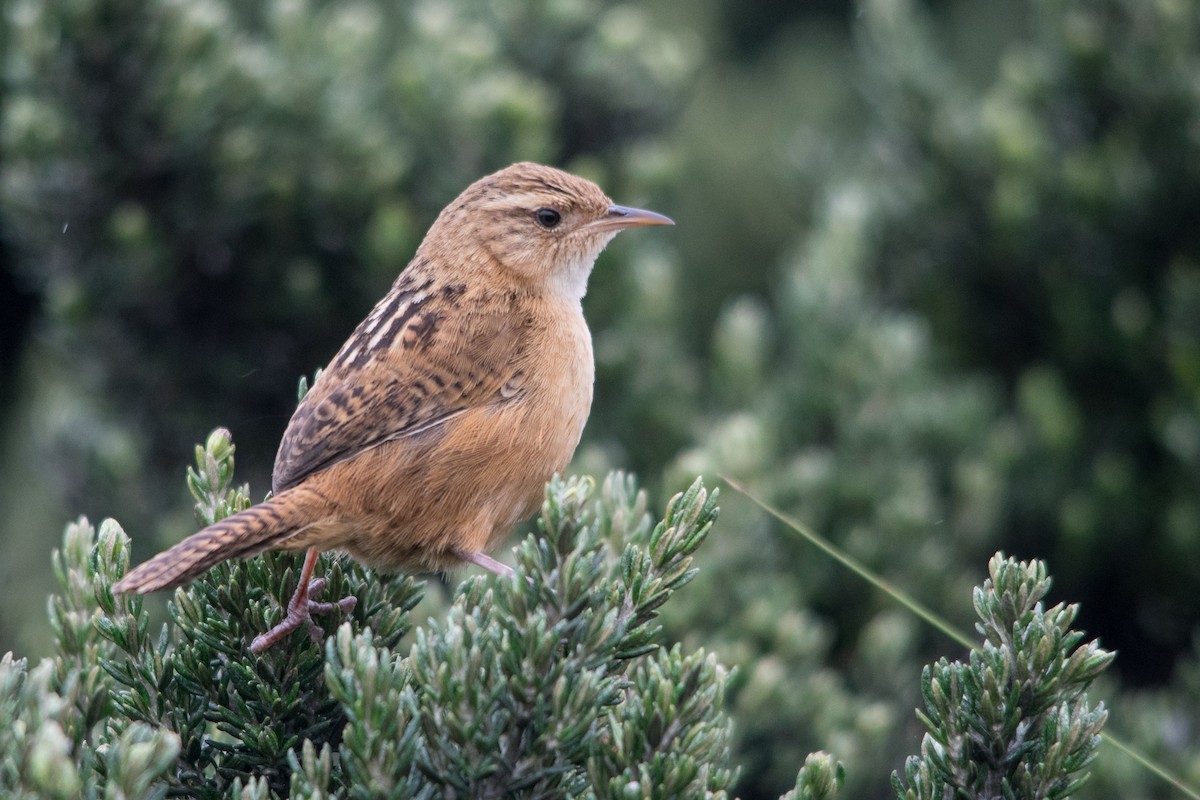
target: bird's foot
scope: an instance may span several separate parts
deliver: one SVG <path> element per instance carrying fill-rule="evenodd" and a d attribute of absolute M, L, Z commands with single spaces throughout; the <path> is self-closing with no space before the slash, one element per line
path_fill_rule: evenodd
<path fill-rule="evenodd" d="M 323 631 L 312 618 L 313 615 L 323 615 L 338 610 L 346 614 L 352 612 L 358 602 L 354 596 L 348 596 L 336 602 L 321 602 L 311 599 L 311 595 L 319 594 L 324 588 L 327 581 L 323 578 L 318 578 L 299 588 L 289 603 L 286 617 L 270 630 L 256 637 L 250 645 L 251 653 L 260 654 L 286 636 L 305 625 L 313 642 L 321 643 L 323 636 Z"/>
<path fill-rule="evenodd" d="M 514 570 L 510 567 L 481 552 L 472 553 L 464 552 L 457 553 L 463 560 L 473 564 L 495 574 L 503 576 L 510 576 L 514 574 Z"/>
<path fill-rule="evenodd" d="M 357 597 L 349 595 L 335 602 L 320 602 L 309 599 L 308 604 L 308 611 L 310 615 L 324 615 L 339 610 L 344 614 L 352 613 L 357 604 Z M 316 595 L 323 591 L 327 582 L 325 578 L 319 578 L 312 581 L 309 585 L 309 595 Z M 309 622 L 316 628 L 310 618 Z"/>
<path fill-rule="evenodd" d="M 313 615 L 323 615 L 338 610 L 345 614 L 352 612 L 358 602 L 354 596 L 348 596 L 335 602 L 320 602 L 310 598 L 323 592 L 327 582 L 325 578 L 310 579 L 316 560 L 317 551 L 310 550 L 303 566 L 297 590 L 288 604 L 286 617 L 270 630 L 256 637 L 250 645 L 251 653 L 260 654 L 286 636 L 306 625 L 310 638 L 317 643 L 321 643 L 323 632 L 312 618 Z"/>

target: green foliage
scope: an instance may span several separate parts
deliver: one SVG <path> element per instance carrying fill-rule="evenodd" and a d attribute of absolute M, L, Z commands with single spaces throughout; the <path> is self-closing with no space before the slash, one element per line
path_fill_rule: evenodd
<path fill-rule="evenodd" d="M 153 637 L 142 596 L 113 596 L 112 586 L 128 570 L 128 537 L 110 520 L 96 534 L 84 520 L 68 526 L 54 560 L 62 591 L 49 605 L 59 651 L 31 672 L 9 653 L 0 662 L 0 712 L 15 723 L 0 730 L 0 790 L 15 798 L 122 797 L 276 798 L 505 797 L 607 799 L 728 797 L 738 773 L 730 764 L 731 723 L 723 708 L 728 676 L 713 654 L 660 647 L 659 610 L 698 575 L 692 558 L 717 519 L 716 497 L 697 480 L 668 504 L 663 520 L 653 525 L 633 479 L 616 473 L 597 492 L 591 478 L 554 479 L 548 487 L 538 529 L 517 548 L 515 577 L 470 577 L 459 589 L 445 615 L 416 628 L 406 656 L 398 652 L 421 588 L 410 578 L 386 580 L 337 562 L 326 571 L 329 590 L 354 592 L 360 601 L 345 622 L 325 621 L 323 644 L 295 634 L 258 657 L 247 648 L 254 634 L 274 623 L 293 588 L 295 557 L 276 554 L 221 566 L 174 594 L 167 624 Z M 975 603 L 985 641 L 965 665 L 940 661 L 923 673 L 929 734 L 895 786 L 903 797 L 941 797 L 945 786 L 988 795 L 1064 798 L 1079 786 L 1107 712 L 1089 707 L 1085 689 L 1113 657 L 1070 629 L 1076 606 L 1041 607 L 1050 583 L 1044 566 L 996 558 Z M 233 487 L 234 448 L 227 431 L 218 428 L 196 452 L 196 467 L 187 472 L 199 515 L 207 521 L 234 513 L 247 505 L 247 487 Z M 785 800 L 834 800 L 846 781 L 843 765 L 822 752 L 809 754 Z"/>
<path fill-rule="evenodd" d="M 713 655 L 698 651 L 684 658 L 678 644 L 669 651 L 659 649 L 653 658 L 642 661 L 629 677 L 623 704 L 609 708 L 605 743 L 588 761 L 588 775 L 597 798 L 711 797 L 723 797 L 737 775 L 727 767 L 731 722 L 721 713 L 727 675 Z"/>
<path fill-rule="evenodd" d="M 894 788 L 902 800 L 924 800 L 949 796 L 1046 798 L 1060 800 L 1077 792 L 1086 776 L 1083 772 L 1096 755 L 1100 742 L 1099 733 L 1108 715 L 1102 704 L 1091 708 L 1085 691 L 1115 656 L 1093 642 L 1079 646 L 1084 634 L 1070 629 L 1079 607 L 1060 604 L 1045 610 L 1041 602 L 1051 585 L 1042 562 L 1020 563 L 997 556 L 989 564 L 991 576 L 973 598 L 985 644 L 972 652 L 968 663 L 940 660 L 921 674 L 926 713 L 919 714 L 928 731 L 922 743 L 921 755 L 908 758 L 903 776 L 893 775 Z"/>
<path fill-rule="evenodd" d="M 171 621 L 154 637 L 140 595 L 115 597 L 110 589 L 128 568 L 128 539 L 111 520 L 105 524 L 95 555 L 83 561 L 79 545 L 70 550 L 75 567 L 68 575 L 91 590 L 88 636 L 99 639 L 89 659 L 79 659 L 92 676 L 101 667 L 107 675 L 104 696 L 113 706 L 107 728 L 115 735 L 136 727 L 170 731 L 176 734 L 179 752 L 166 784 L 196 797 L 223 798 L 232 784 L 264 779 L 278 791 L 288 784 L 288 753 L 305 741 L 323 743 L 341 738 L 342 712 L 322 680 L 324 659 L 316 646 L 279 646 L 260 659 L 248 657 L 247 642 L 280 619 L 295 583 L 295 557 L 277 554 L 258 560 L 220 565 L 203 580 L 176 591 L 169 609 Z M 333 564 L 326 573 L 329 593 L 345 592 L 352 584 L 360 600 L 351 617 L 356 626 L 370 627 L 381 641 L 394 645 L 407 630 L 405 613 L 416 604 L 421 592 L 412 579 L 379 580 L 355 565 Z M 247 487 L 232 488 L 233 448 L 228 432 L 219 428 L 196 453 L 197 467 L 188 471 L 188 483 L 196 498 L 197 515 L 204 521 L 223 518 L 249 505 Z"/>
<path fill-rule="evenodd" d="M 325 619 L 326 644 L 296 634 L 258 657 L 247 650 L 252 637 L 277 621 L 295 585 L 296 557 L 278 554 L 220 566 L 173 595 L 167 623 L 154 636 L 142 596 L 114 596 L 111 587 L 129 568 L 129 540 L 113 521 L 104 523 L 97 538 L 85 520 L 68 527 L 55 563 L 63 591 L 49 605 L 59 650 L 32 673 L 9 654 L 0 666 L 0 710 L 21 723 L 0 734 L 0 788 L 18 797 L 161 797 L 167 794 L 202 798 L 495 796 L 625 798 L 640 784 L 650 796 L 724 797 L 736 774 L 728 764 L 730 724 L 722 709 L 726 675 L 713 656 L 660 648 L 657 618 L 662 606 L 696 575 L 691 559 L 716 520 L 716 498 L 698 482 L 670 502 L 663 520 L 653 525 L 633 480 L 616 474 L 597 493 L 590 479 L 555 480 L 548 488 L 539 529 L 517 549 L 517 575 L 512 579 L 472 578 L 462 584 L 444 618 L 415 629 L 407 656 L 398 653 L 421 588 L 411 578 L 381 579 L 352 564 L 336 562 L 326 568 L 327 593 L 353 593 L 360 601 L 345 621 Z M 248 505 L 248 488 L 232 486 L 234 451 L 228 432 L 218 428 L 198 450 L 187 479 L 203 522 L 229 515 Z"/>
<path fill-rule="evenodd" d="M 119 729 L 106 724 L 115 710 L 110 695 L 114 684 L 102 665 L 114 651 L 98 634 L 94 622 L 101 617 L 95 594 L 96 575 L 123 571 L 126 565 L 124 534 L 109 520 L 98 534 L 84 519 L 66 527 L 63 550 L 54 552 L 54 563 L 63 593 L 51 599 L 49 611 L 58 646 L 57 655 L 29 671 L 25 659 L 17 660 L 9 653 L 0 658 L 0 718 L 8 721 L 0 730 L 0 794 L 14 798 L 159 798 L 165 795 L 159 779 L 179 753 L 180 741 L 171 731 L 136 722 L 123 724 Z"/>
<path fill-rule="evenodd" d="M 591 482 L 578 479 L 552 484 L 541 519 L 542 536 L 528 538 L 517 551 L 517 581 L 471 580 L 458 594 L 446 619 L 420 628 L 404 667 L 369 635 L 355 636 L 344 626 L 329 647 L 327 679 L 347 712 L 352 728 L 340 752 L 350 797 L 415 796 L 427 784 L 474 797 L 500 797 L 516 792 L 532 797 L 580 796 L 590 790 L 600 797 L 624 797 L 629 776 L 642 776 L 647 787 L 668 787 L 671 796 L 706 796 L 727 786 L 733 774 L 720 766 L 728 757 L 726 720 L 715 714 L 723 688 L 722 670 L 700 653 L 686 660 L 678 648 L 652 658 L 655 610 L 692 577 L 691 555 L 712 525 L 716 507 L 698 483 L 670 504 L 665 519 L 652 529 L 648 517 L 628 515 L 637 494 L 629 480 L 608 480 L 599 502 L 591 502 Z M 635 527 L 624 530 L 625 548 L 614 552 L 600 534 L 598 519 L 611 519 L 619 508 Z M 652 718 L 658 725 L 642 732 L 636 722 Z M 292 791 L 309 792 L 315 788 L 301 781 Z M 670 678 L 685 674 L 692 678 L 676 685 Z M 653 695 L 669 690 L 665 703 Z"/>
<path fill-rule="evenodd" d="M 809 755 L 798 775 L 795 788 L 783 796 L 780 800 L 836 800 L 845 779 L 844 766 L 839 762 L 835 762 L 827 753 L 818 752 Z"/>
<path fill-rule="evenodd" d="M 138 724 L 130 725 L 119 735 L 105 735 L 93 750 L 88 743 L 71 741 L 78 721 L 68 700 L 51 689 L 53 664 L 48 660 L 30 673 L 24 660 L 15 660 L 10 653 L 0 657 L 0 708 L 9 722 L 0 736 L 0 792 L 14 800 L 77 800 L 81 798 L 162 798 L 166 788 L 157 782 L 179 752 L 179 740 L 169 732 Z"/>

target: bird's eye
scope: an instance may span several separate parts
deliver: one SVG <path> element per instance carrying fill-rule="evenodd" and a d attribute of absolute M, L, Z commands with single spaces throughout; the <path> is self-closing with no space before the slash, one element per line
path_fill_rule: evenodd
<path fill-rule="evenodd" d="M 546 229 L 554 229 L 561 221 L 561 214 L 554 209 L 545 207 L 537 209 L 534 213 L 535 218 L 539 225 Z"/>

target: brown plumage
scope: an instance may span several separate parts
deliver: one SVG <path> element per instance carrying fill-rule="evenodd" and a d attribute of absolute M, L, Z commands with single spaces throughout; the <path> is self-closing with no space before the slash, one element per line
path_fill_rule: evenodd
<path fill-rule="evenodd" d="M 330 362 L 292 416 L 275 459 L 272 498 L 195 534 L 136 568 L 115 586 L 115 592 L 147 592 L 182 585 L 223 560 L 274 550 L 309 550 L 297 592 L 282 626 L 254 642 L 258 651 L 307 622 L 309 612 L 328 609 L 309 600 L 309 581 L 318 551 L 340 549 L 364 564 L 385 570 L 449 568 L 467 561 L 501 573 L 507 570 L 485 552 L 539 505 L 546 480 L 567 467 L 590 410 L 594 369 L 590 336 L 580 305 L 595 258 L 618 231 L 629 226 L 672 224 L 660 214 L 614 205 L 596 184 L 549 167 L 521 162 L 473 183 L 439 215 L 408 267 Z"/>

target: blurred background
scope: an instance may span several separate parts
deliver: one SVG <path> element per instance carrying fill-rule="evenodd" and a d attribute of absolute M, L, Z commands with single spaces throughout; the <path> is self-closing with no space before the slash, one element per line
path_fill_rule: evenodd
<path fill-rule="evenodd" d="M 552 163 L 598 180 L 615 199 L 672 215 L 677 228 L 619 238 L 600 259 L 585 305 L 597 346 L 597 396 L 576 471 L 635 470 L 658 508 L 697 474 L 735 477 L 964 627 L 974 619 L 969 595 L 994 551 L 1049 561 L 1055 601 L 1082 602 L 1080 625 L 1120 654 L 1103 687 L 1113 730 L 1200 784 L 1200 5 L 1190 0 L 944 0 L 780 1 L 401 0 L 5 0 L 0 35 L 0 652 L 47 653 L 46 597 L 54 588 L 49 556 L 69 519 L 116 517 L 146 556 L 195 529 L 183 475 L 196 443 L 218 424 L 233 430 L 240 478 L 261 498 L 300 377 L 323 365 L 395 278 L 439 209 L 475 178 L 522 158 Z M 701 576 L 668 606 L 667 635 L 712 649 L 738 670 L 731 693 L 743 798 L 778 797 L 811 749 L 827 749 L 847 764 L 849 797 L 889 797 L 888 777 L 917 746 L 920 666 L 960 651 L 723 486 L 722 521 L 700 555 Z M 1080 797 L 1171 797 L 1167 787 L 1108 748 Z"/>

